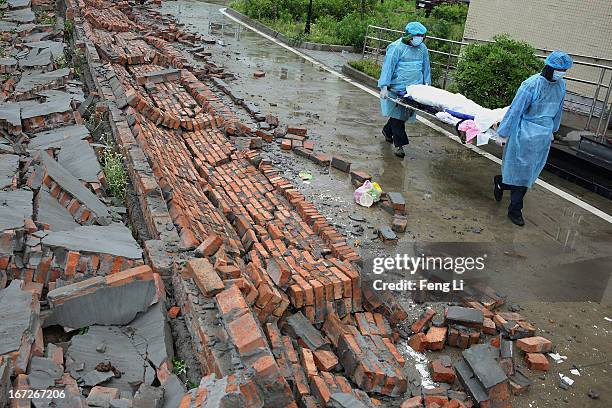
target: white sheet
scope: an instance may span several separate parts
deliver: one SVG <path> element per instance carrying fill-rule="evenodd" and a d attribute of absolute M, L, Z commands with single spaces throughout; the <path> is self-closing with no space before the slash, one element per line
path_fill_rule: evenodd
<path fill-rule="evenodd" d="M 448 109 L 465 114 L 474 116 L 474 120 L 479 130 L 483 133 L 502 120 L 509 107 L 501 108 L 492 110 L 481 106 L 461 94 L 448 92 L 449 91 L 426 85 L 411 85 L 406 88 L 407 96 L 411 97 L 416 101 L 425 105 L 432 106 L 442 111 Z"/>

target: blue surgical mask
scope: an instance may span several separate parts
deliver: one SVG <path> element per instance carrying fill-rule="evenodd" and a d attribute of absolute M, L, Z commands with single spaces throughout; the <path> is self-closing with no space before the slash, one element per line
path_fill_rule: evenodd
<path fill-rule="evenodd" d="M 561 79 L 565 76 L 566 72 L 564 71 L 558 71 L 556 69 L 553 73 L 552 79 L 556 81 Z"/>
<path fill-rule="evenodd" d="M 413 46 L 419 46 L 423 41 L 423 37 L 413 37 L 411 41 Z"/>

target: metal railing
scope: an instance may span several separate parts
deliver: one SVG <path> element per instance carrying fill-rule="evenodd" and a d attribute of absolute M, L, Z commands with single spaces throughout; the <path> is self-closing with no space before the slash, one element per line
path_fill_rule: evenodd
<path fill-rule="evenodd" d="M 571 101 L 566 101 L 566 110 L 576 112 L 580 111 L 586 114 L 586 121 L 585 130 L 594 130 L 595 136 L 602 142 L 612 118 L 612 60 L 598 57 L 578 54 L 570 54 L 574 60 L 574 64 L 595 71 L 598 81 L 572 76 L 565 76 L 567 81 L 592 87 L 592 92 L 587 95 L 574 92 L 567 92 L 579 97 Z M 456 41 L 427 35 L 426 40 L 431 55 L 431 66 L 437 66 L 444 70 L 440 80 L 442 88 L 446 89 L 451 82 L 451 71 L 456 68 L 463 47 L 474 42 L 489 43 L 493 41 L 466 38 L 467 41 Z M 404 35 L 403 31 L 372 25 L 368 25 L 365 35 L 362 58 L 372 58 L 381 63 L 384 58 L 386 47 L 398 38 Z M 543 49 L 536 49 L 538 57 L 544 59 L 553 50 Z M 598 63 L 589 62 L 583 60 L 591 60 L 598 61 Z M 597 126 L 592 125 L 595 118 L 597 122 Z M 581 99 L 587 101 L 582 103 Z"/>

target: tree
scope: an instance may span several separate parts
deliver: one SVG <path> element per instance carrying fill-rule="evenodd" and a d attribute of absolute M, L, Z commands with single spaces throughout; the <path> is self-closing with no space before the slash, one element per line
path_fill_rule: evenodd
<path fill-rule="evenodd" d="M 311 32 L 312 9 L 313 5 L 313 0 L 310 0 L 309 3 L 307 15 L 307 17 L 305 29 L 305 34 L 310 34 Z"/>

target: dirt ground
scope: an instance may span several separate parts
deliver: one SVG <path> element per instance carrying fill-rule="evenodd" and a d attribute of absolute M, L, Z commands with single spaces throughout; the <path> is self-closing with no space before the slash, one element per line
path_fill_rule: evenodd
<path fill-rule="evenodd" d="M 384 244 L 377 238 L 376 229 L 391 223 L 391 216 L 379 208 L 362 208 L 352 203 L 353 190 L 348 175 L 335 170 L 324 169 L 290 152 L 281 151 L 275 144 L 264 145 L 265 154 L 331 221 L 360 251 L 364 259 L 423 249 L 452 251 L 467 248 L 471 255 L 487 254 L 487 283 L 508 296 L 508 305 L 519 304 L 520 313 L 536 326 L 538 333 L 552 341 L 556 352 L 568 358 L 558 365 L 551 358 L 551 370 L 545 374 L 523 370 L 534 381 L 530 391 L 513 399 L 513 406 L 520 408 L 577 407 L 612 407 L 612 343 L 611 339 L 612 319 L 612 283 L 609 279 L 612 261 L 612 224 L 565 198 L 555 189 L 536 186 L 528 192 L 524 212 L 527 224 L 523 229 L 512 225 L 505 217 L 507 198 L 500 205 L 492 199 L 492 176 L 499 172 L 499 165 L 451 140 L 445 135 L 421 123 L 413 124 L 408 131 L 411 141 L 404 161 L 398 160 L 379 134 L 385 119 L 379 116 L 377 98 L 224 17 L 218 10 L 227 3 L 220 1 L 209 3 L 190 0 L 163 3 L 162 11 L 174 15 L 191 30 L 219 37 L 223 44 L 210 47 L 214 62 L 237 76 L 229 83 L 264 112 L 277 115 L 283 123 L 306 126 L 317 150 L 332 154 L 340 154 L 353 163 L 353 167 L 368 171 L 385 191 L 400 191 L 406 199 L 409 222 L 408 230 L 396 244 Z M 570 193 L 608 214 L 612 213 L 612 202 L 545 172 L 541 178 L 561 191 Z M 559 389 L 560 372 L 576 382 L 567 390 Z M 297 175 L 304 170 L 314 175 L 311 181 L 303 183 Z M 264 79 L 253 79 L 256 69 L 267 73 Z M 332 55 L 325 57 L 326 64 L 337 68 Z M 598 390 L 599 399 L 590 399 L 588 392 Z M 411 305 L 416 318 L 423 307 Z M 223 29 L 211 29 L 210 22 L 222 25 Z M 500 149 L 491 147 L 486 149 L 497 156 Z M 365 221 L 356 221 L 348 217 L 355 214 Z M 571 368 L 578 368 L 580 376 L 570 373 Z M 517 349 L 516 364 L 523 365 Z M 409 294 L 401 294 L 408 305 Z M 444 353 L 457 353 L 449 348 Z"/>

